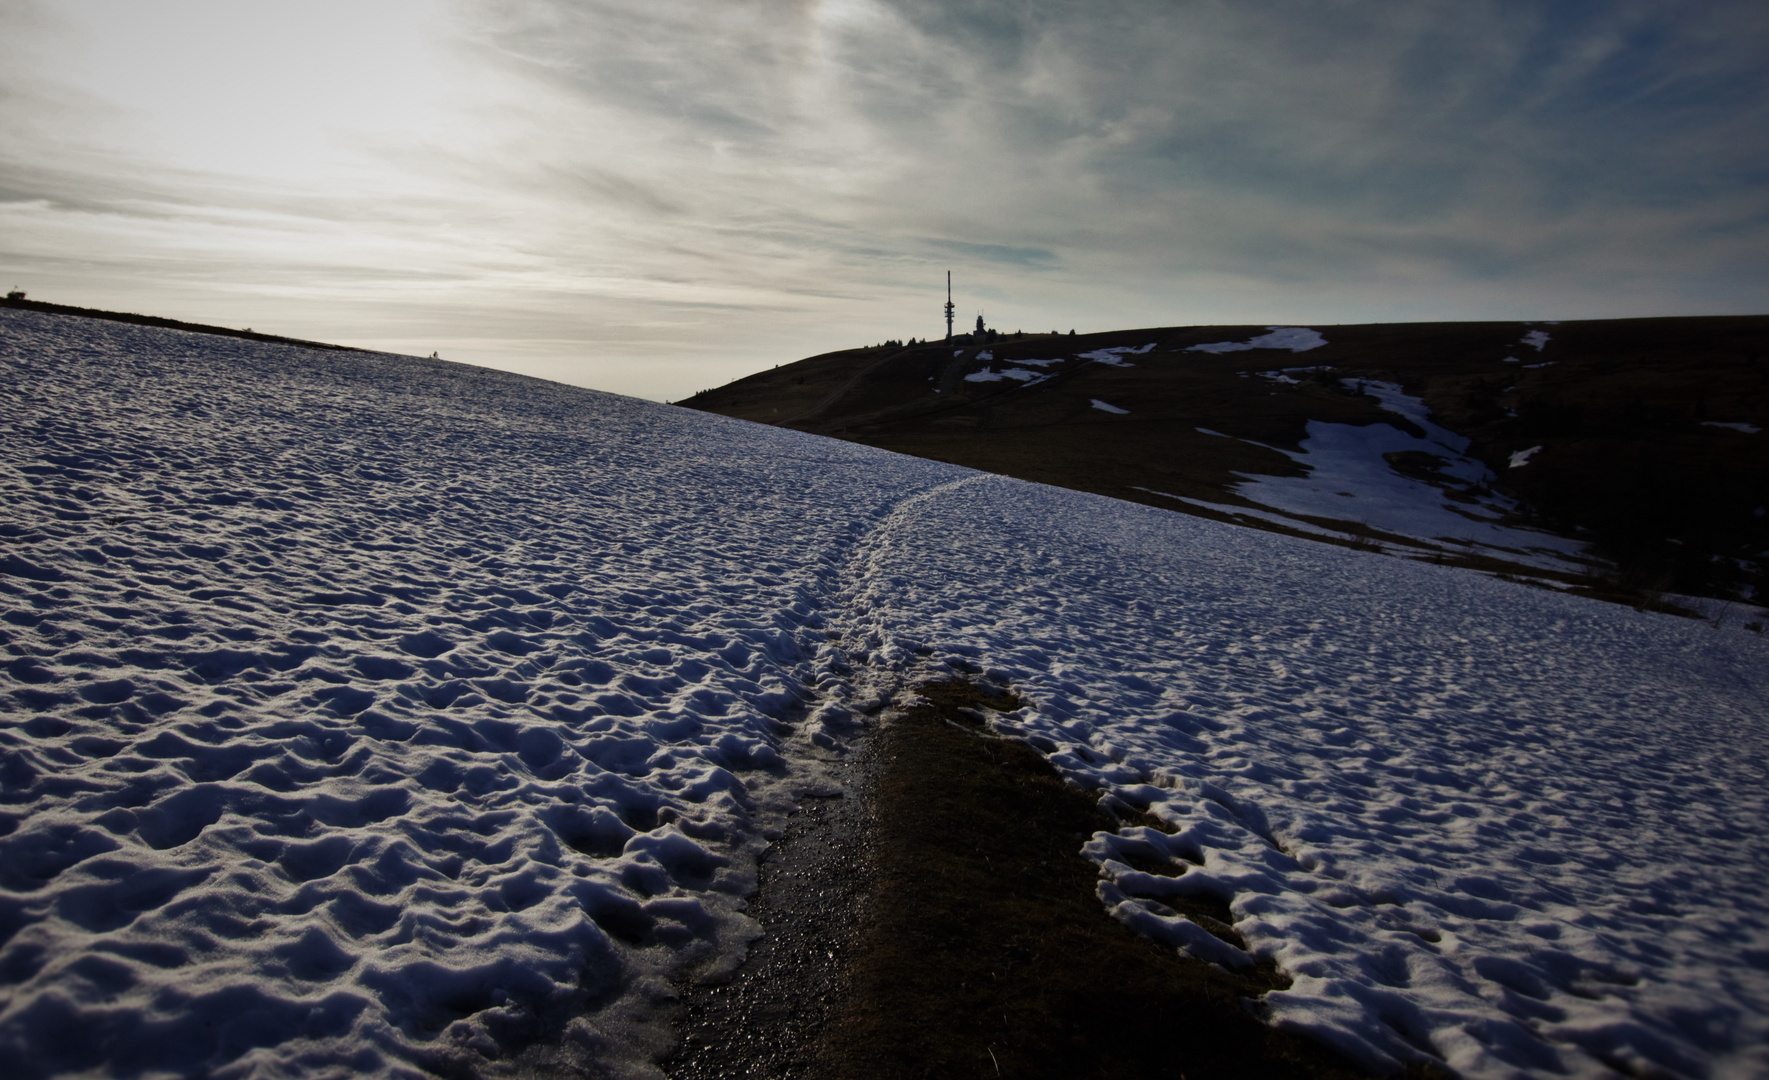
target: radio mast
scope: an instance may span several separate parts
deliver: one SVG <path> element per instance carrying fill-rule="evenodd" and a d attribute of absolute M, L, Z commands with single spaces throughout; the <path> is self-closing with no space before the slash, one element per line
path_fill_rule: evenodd
<path fill-rule="evenodd" d="M 952 330 L 954 319 L 954 306 L 951 296 L 951 273 L 949 269 L 948 274 L 948 298 L 944 308 L 946 325 L 946 340 L 950 340 L 952 336 Z"/>

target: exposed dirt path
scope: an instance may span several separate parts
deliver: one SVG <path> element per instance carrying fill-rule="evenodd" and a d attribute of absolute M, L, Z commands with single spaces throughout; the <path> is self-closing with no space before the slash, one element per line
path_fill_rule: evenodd
<path fill-rule="evenodd" d="M 662 1066 L 671 1080 L 719 1080 L 730 1077 L 781 1078 L 806 1076 L 825 1030 L 841 999 L 847 965 L 863 924 L 866 895 L 873 879 L 870 850 L 875 824 L 872 815 L 877 759 L 870 742 L 859 742 L 850 758 L 838 767 L 844 791 L 833 797 L 806 797 L 758 866 L 758 891 L 749 909 L 765 932 L 751 947 L 748 958 L 730 982 L 717 986 L 691 988 L 684 996 L 680 1046 Z"/>
<path fill-rule="evenodd" d="M 1093 891 L 1098 872 L 1078 852 L 1087 835 L 1118 825 L 1097 807 L 1096 798 L 1065 783 L 1039 753 L 1021 743 L 984 734 L 983 709 L 1015 707 L 1012 697 L 959 680 L 921 686 L 924 702 L 894 718 L 878 733 L 879 770 L 872 906 L 849 973 L 849 993 L 820 1050 L 817 1075 L 833 1078 L 1006 1077 L 1347 1077 L 1364 1075 L 1328 1050 L 1261 1025 L 1241 1001 L 1287 981 L 1269 969 L 1246 977 L 1179 956 L 1107 919 Z"/>
<path fill-rule="evenodd" d="M 1120 825 L 1098 807 L 1096 797 L 1066 784 L 1031 747 L 985 733 L 986 709 L 1014 707 L 1011 695 L 959 680 L 921 685 L 919 702 L 882 723 L 850 769 L 849 797 L 807 804 L 767 863 L 755 909 L 767 934 L 732 984 L 688 996 L 683 1048 L 666 1067 L 672 1078 L 733 1077 L 857 1080 L 939 1077 L 1103 1078 L 1118 1077 L 1351 1078 L 1366 1074 L 1321 1045 L 1263 1026 L 1245 1003 L 1288 980 L 1267 965 L 1243 975 L 1179 956 L 1109 920 L 1094 893 L 1097 871 L 1078 851 L 1089 834 Z M 1235 938 L 1225 907 L 1184 913 L 1219 935 Z"/>

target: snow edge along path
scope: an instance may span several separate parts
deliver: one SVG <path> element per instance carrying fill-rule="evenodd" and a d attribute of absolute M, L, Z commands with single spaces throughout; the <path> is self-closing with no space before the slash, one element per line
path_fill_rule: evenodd
<path fill-rule="evenodd" d="M 1760 640 L 1453 570 L 1333 549 L 1060 489 L 989 476 L 905 503 L 870 553 L 855 611 L 877 662 L 975 673 L 1016 690 L 1027 704 L 996 727 L 1041 749 L 1072 780 L 1159 816 L 1172 832 L 1135 828 L 1095 835 L 1085 851 L 1102 869 L 1101 898 L 1113 915 L 1145 935 L 1229 966 L 1246 959 L 1161 903 L 1162 897 L 1201 891 L 1228 902 L 1253 953 L 1273 959 L 1296 981 L 1261 1005 L 1272 1022 L 1322 1038 L 1379 1073 L 1434 1059 L 1469 1077 L 1662 1075 L 1741 1078 L 1769 1074 L 1769 814 L 1763 782 L 1769 771 L 1769 651 Z M 1177 878 L 1134 871 L 1126 855 L 1197 862 Z"/>
<path fill-rule="evenodd" d="M 828 622 L 853 550 L 905 498 L 963 471 L 829 440 L 443 362 L 373 354 L 341 355 L 11 311 L 0 315 L 0 538 L 0 757 L 0 1054 L 39 1077 L 96 1070 L 226 1076 L 484 1073 L 591 1062 L 618 1075 L 654 1075 L 669 974 L 736 963 L 754 929 L 742 911 L 767 823 L 796 789 L 820 783 L 809 742 L 841 737 L 845 713 L 829 706 L 788 736 L 779 725 L 816 697 L 847 693 Z"/>

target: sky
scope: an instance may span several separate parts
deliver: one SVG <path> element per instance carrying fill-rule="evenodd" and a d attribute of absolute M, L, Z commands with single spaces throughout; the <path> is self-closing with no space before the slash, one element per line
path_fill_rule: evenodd
<path fill-rule="evenodd" d="M 144 313 L 475 363 L 665 401 L 807 354 L 940 333 L 947 270 L 963 329 L 981 312 L 995 329 L 1094 331 L 1146 326 L 1769 313 L 1769 4 L 1543 0 L 1217 2 L 1026 0 L 374 0 L 9 0 L 0 7 L 0 285 L 48 301 Z"/>

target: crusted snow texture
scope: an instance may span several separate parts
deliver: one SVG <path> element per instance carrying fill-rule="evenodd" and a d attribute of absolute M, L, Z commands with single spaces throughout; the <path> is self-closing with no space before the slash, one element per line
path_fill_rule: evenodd
<path fill-rule="evenodd" d="M 1121 920 L 1207 960 L 1233 963 L 1229 948 L 1160 903 L 1182 893 L 1227 900 L 1251 952 L 1275 960 L 1295 984 L 1264 999 L 1269 1018 L 1337 1045 L 1378 1072 L 1433 1058 L 1470 1077 L 1661 1075 L 1740 1078 L 1769 1075 L 1769 753 L 1769 641 L 1467 573 L 1228 527 L 1105 498 L 989 477 L 905 505 L 877 536 L 856 607 L 872 613 L 877 656 L 910 665 L 918 652 L 1016 687 L 1027 706 L 998 725 L 1044 751 L 1070 777 L 1153 813 L 1169 827 L 1097 835 L 1086 850 L 1103 869 L 1102 896 Z M 1175 878 L 1134 871 L 1123 855 L 1202 861 Z"/>
<path fill-rule="evenodd" d="M 250 1075 L 481 1072 L 544 1042 L 624 1071 L 643 1071 L 657 1033 L 631 1024 L 682 964 L 732 963 L 754 931 L 740 910 L 760 844 L 751 787 L 784 779 L 779 718 L 841 675 L 825 619 L 846 550 L 900 490 L 924 488 L 963 470 L 483 369 L 395 356 L 327 353 L 89 321 L 0 312 L 0 709 L 0 1057 L 12 1078 L 80 1072 Z M 840 705 L 826 702 L 809 726 L 842 725 Z"/>
<path fill-rule="evenodd" d="M 734 963 L 751 931 L 741 911 L 769 805 L 852 725 L 851 703 L 888 679 L 958 670 L 1013 683 L 1027 704 L 1003 722 L 1072 776 L 1166 822 L 1089 840 L 1110 914 L 1175 947 L 1232 966 L 1246 958 L 1160 901 L 1203 892 L 1229 902 L 1241 938 L 1296 979 L 1265 1006 L 1274 1022 L 1311 1031 L 1379 1069 L 1436 1058 L 1471 1077 L 1653 1075 L 1740 1077 L 1769 1073 L 1769 852 L 1764 851 L 1769 641 L 1442 568 L 1381 558 L 726 419 L 429 360 L 308 350 L 14 312 L 0 315 L 0 1056 L 16 1075 L 340 1076 L 528 1073 L 553 1063 L 597 1074 L 644 1075 L 662 1036 L 647 1018 L 669 972 Z M 1199 860 L 1177 878 L 1132 870 L 1132 854 Z"/>

